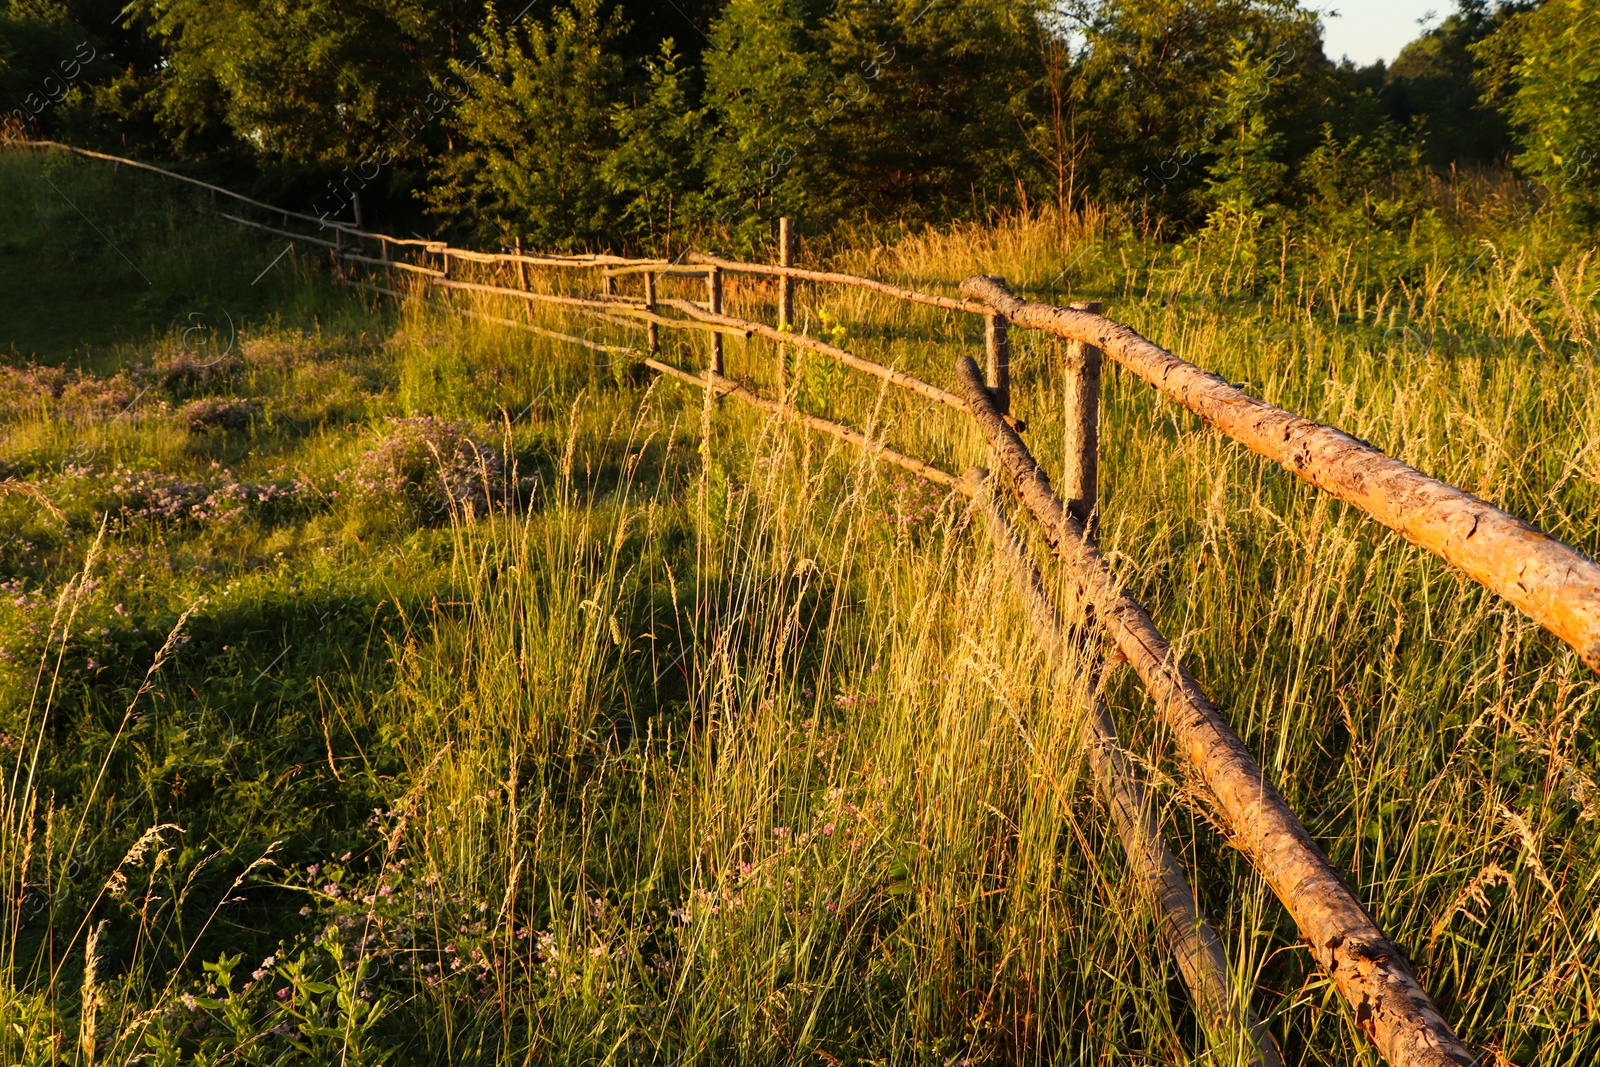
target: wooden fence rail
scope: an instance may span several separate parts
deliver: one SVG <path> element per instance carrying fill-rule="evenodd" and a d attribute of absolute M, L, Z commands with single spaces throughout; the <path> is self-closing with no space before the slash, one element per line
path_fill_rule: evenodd
<path fill-rule="evenodd" d="M 998 554 L 1018 578 L 1024 605 L 1048 648 L 1065 640 L 1059 618 L 997 505 L 981 486 L 893 448 L 869 433 L 795 409 L 781 359 L 776 401 L 724 374 L 721 336 L 757 337 L 811 351 L 971 417 L 1008 475 L 1011 488 L 1055 549 L 1086 619 L 1113 641 L 1141 678 L 1186 762 L 1215 796 L 1218 816 L 1297 922 L 1316 959 L 1350 1004 L 1357 1024 L 1390 1062 L 1401 1067 L 1463 1067 L 1474 1062 L 1415 978 L 1404 955 L 1388 941 L 1141 608 L 1123 591 L 1093 541 L 1099 511 L 1099 397 L 1102 354 L 1226 434 L 1446 560 L 1523 611 L 1573 648 L 1588 666 L 1600 673 L 1600 567 L 1580 552 L 1474 496 L 1423 474 L 1344 433 L 1265 403 L 1103 316 L 1099 304 L 1058 307 L 1020 300 L 998 277 L 968 278 L 955 299 L 867 278 L 795 267 L 788 219 L 780 223 L 778 265 L 746 263 L 693 252 L 674 260 L 524 252 L 490 253 L 459 249 L 438 241 L 398 239 L 268 205 L 147 164 L 56 144 L 84 156 L 128 164 L 211 190 L 257 209 L 336 230 L 334 242 L 226 214 L 229 221 L 327 249 L 340 261 L 412 275 L 415 294 L 429 288 L 553 306 L 646 332 L 644 365 L 676 380 L 798 422 L 968 497 L 990 515 Z M 984 317 L 988 374 L 965 356 L 958 365 L 959 394 L 794 330 L 793 293 L 797 282 L 855 287 L 907 302 Z M 1019 436 L 1024 427 L 1010 416 L 1009 327 L 1042 330 L 1067 339 L 1063 502 Z M 1198 942 L 1167 936 L 1200 1013 L 1217 1026 L 1223 1003 L 1245 1003 L 1214 983 L 1226 966 L 1219 943 L 1201 936 L 1197 909 L 1184 910 L 1174 865 L 1159 862 L 1153 821 L 1128 809 L 1117 816 L 1134 877 L 1160 887 L 1169 921 L 1190 922 Z M 724 277 L 740 273 L 779 279 L 777 327 L 724 312 Z M 696 373 L 657 359 L 659 327 L 708 332 L 713 340 L 703 372 Z M 598 270 L 604 291 L 578 296 L 533 292 L 528 267 Z M 1098 787 L 1113 799 L 1145 796 L 1128 768 L 1090 753 Z M 515 288 L 455 278 L 452 262 L 517 267 Z M 453 306 L 452 310 L 598 350 L 618 353 L 627 349 Z M 657 282 L 672 275 L 705 279 L 707 301 L 661 298 Z M 1257 1064 L 1276 1067 L 1276 1050 L 1247 1013 L 1231 1024 L 1247 1028 Z M 1084 711 L 1092 740 L 1114 744 L 1114 726 L 1091 707 Z M 617 295 L 616 278 L 643 274 L 643 297 Z M 345 239 L 378 243 L 380 259 L 344 249 Z M 394 258 L 390 250 L 440 259 L 442 269 Z M 351 279 L 350 284 L 403 298 L 394 288 Z"/>

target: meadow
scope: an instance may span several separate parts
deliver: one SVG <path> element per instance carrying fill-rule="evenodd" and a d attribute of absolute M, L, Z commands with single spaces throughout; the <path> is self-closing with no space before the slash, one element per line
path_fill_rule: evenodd
<path fill-rule="evenodd" d="M 535 323 L 636 350 L 605 354 L 463 316 L 419 292 L 398 302 L 337 284 L 328 262 L 209 217 L 209 201 L 152 177 L 52 155 L 0 154 L 5 359 L 0 381 L 0 738 L 6 778 L 0 846 L 0 1061 L 14 1065 L 559 1063 L 1236 1064 L 1247 1051 L 1206 1042 L 1123 867 L 1069 724 L 1082 687 L 1043 655 L 967 503 L 833 441 L 647 373 L 638 332 L 537 310 Z M 1581 1067 L 1600 1055 L 1600 684 L 1572 653 L 1490 593 L 1111 371 L 1104 396 L 1102 543 L 1108 556 L 1485 1065 Z M 948 294 L 970 273 L 998 274 L 1039 300 L 1104 300 L 1109 315 L 1275 404 L 1332 424 L 1600 554 L 1600 274 L 1589 248 L 1510 184 L 1482 174 L 1356 200 L 1299 222 L 1223 214 L 1181 241 L 1115 213 L 997 215 L 986 223 L 906 232 L 847 227 L 810 240 L 799 259 Z M 1112 715 L 1157 788 L 1164 828 L 1290 1064 L 1377 1064 L 1376 1056 L 1259 877 L 1228 847 L 1126 668 L 1107 684 Z M 730 339 L 727 372 L 770 389 L 784 358 L 800 408 L 845 419 L 955 473 L 986 459 L 971 427 L 819 359 Z M 948 387 L 956 355 L 982 349 L 982 324 L 861 292 L 801 287 L 800 328 Z M 1014 405 L 1041 460 L 1059 470 L 1062 350 L 1050 338 L 1014 333 Z M 738 279 L 727 290 L 730 313 L 772 321 L 775 287 Z M 668 330 L 661 359 L 699 369 L 706 341 Z"/>

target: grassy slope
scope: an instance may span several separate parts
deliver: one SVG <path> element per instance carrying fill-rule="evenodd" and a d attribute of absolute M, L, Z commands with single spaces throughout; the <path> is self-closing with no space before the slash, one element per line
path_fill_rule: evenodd
<path fill-rule="evenodd" d="M 202 224 L 188 201 L 141 177 L 52 162 L 51 178 L 92 217 L 120 202 L 141 205 L 118 244 L 176 301 L 238 310 L 239 348 L 207 375 L 186 319 L 111 296 L 71 325 L 31 312 L 5 333 L 44 358 L 73 359 L 109 384 L 43 396 L 36 376 L 9 380 L 0 461 L 63 511 L 59 518 L 23 491 L 0 498 L 6 573 L 4 731 L 9 765 L 4 1060 L 79 1063 L 86 931 L 99 922 L 99 1058 L 321 1063 L 739 1060 L 829 1062 L 1229 1062 L 1227 1050 L 1204 1051 L 1103 831 L 1062 722 L 1074 688 L 1048 675 L 955 503 L 841 450 L 587 353 L 411 304 L 399 314 L 332 289 L 307 264 L 280 263 L 266 298 L 248 282 L 278 247 Z M 1571 656 L 1480 590 L 1112 375 L 1106 396 L 1106 543 L 1118 565 L 1469 1039 L 1520 1064 L 1585 1064 L 1598 1049 L 1596 687 Z M 1118 318 L 1279 403 L 1329 421 L 1532 518 L 1592 552 L 1600 548 L 1600 396 L 1595 384 L 1596 283 L 1538 219 L 1515 234 L 1476 220 L 1425 221 L 1409 234 L 1311 232 L 1285 251 L 1224 231 L 1188 248 L 1157 247 L 1106 221 L 1021 222 L 838 253 L 840 265 L 935 287 L 981 269 L 1071 299 L 1102 296 Z M 1218 842 L 1128 677 L 1114 678 L 1114 713 L 1161 783 L 1169 828 L 1293 1063 L 1369 1062 L 1370 1054 L 1257 878 Z M 458 418 L 516 466 L 505 509 L 455 524 L 418 524 L 399 485 L 360 486 L 395 415 Z M 972 325 L 861 294 L 806 291 L 800 301 L 813 333 L 840 321 L 847 343 L 943 382 L 953 355 L 979 342 Z M 878 422 L 893 441 L 957 469 L 983 457 L 962 423 L 803 359 L 790 368 L 801 404 Z M 57 254 L 63 217 L 36 161 L 0 157 L 10 272 L 79 284 Z M 207 485 L 282 486 L 280 495 L 220 518 L 204 504 L 152 519 L 127 470 Z M 1042 456 L 1059 437 L 1057 351 L 1044 339 L 1018 336 L 1016 395 Z M 235 429 L 191 429 L 198 396 L 253 403 Z M 167 630 L 192 605 L 182 644 L 143 695 L 135 693 Z M 772 350 L 730 343 L 732 371 L 771 383 Z M 771 291 L 735 282 L 734 309 L 770 315 Z M 694 365 L 701 342 L 669 338 L 669 357 Z M 161 824 L 160 844 L 123 861 L 130 845 Z M 93 899 L 121 860 L 126 887 Z M 67 641 L 49 641 L 52 618 L 72 617 Z"/>

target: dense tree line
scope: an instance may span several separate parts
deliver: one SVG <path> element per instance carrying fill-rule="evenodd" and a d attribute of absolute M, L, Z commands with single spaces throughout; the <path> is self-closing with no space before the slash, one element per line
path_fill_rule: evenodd
<path fill-rule="evenodd" d="M 1600 212 L 1600 8 L 1591 0 L 1467 0 L 1387 67 L 1336 65 L 1324 56 L 1317 16 L 1291 0 L 513 0 L 0 0 L 0 90 L 8 137 L 24 131 L 174 160 L 309 202 L 329 217 L 431 215 L 423 224 L 490 241 L 519 237 L 537 246 L 671 249 L 701 237 L 736 246 L 761 238 L 781 213 L 820 228 L 842 218 L 930 222 L 1016 204 L 1128 203 L 1181 227 L 1223 217 L 1258 220 L 1422 167 L 1513 164 L 1591 226 Z"/>

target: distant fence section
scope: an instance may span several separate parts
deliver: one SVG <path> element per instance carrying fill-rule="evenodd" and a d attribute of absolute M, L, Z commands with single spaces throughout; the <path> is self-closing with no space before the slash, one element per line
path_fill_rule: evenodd
<path fill-rule="evenodd" d="M 797 267 L 788 219 L 780 222 L 776 264 L 750 263 L 690 252 L 674 260 L 461 249 L 440 241 L 398 238 L 272 206 L 158 167 L 50 142 L 33 142 L 180 180 L 263 214 L 281 225 L 217 210 L 224 220 L 329 251 L 335 261 L 444 292 L 461 291 L 644 328 L 644 344 L 633 350 L 466 308 L 460 312 L 593 349 L 639 352 L 645 366 L 677 381 L 733 399 L 841 440 L 974 501 L 1046 650 L 1082 664 L 1096 678 L 1115 663 L 1092 658 L 1103 639 L 1137 672 L 1184 759 L 1215 799 L 1215 815 L 1293 916 L 1317 961 L 1351 1006 L 1356 1024 L 1390 1063 L 1412 1067 L 1467 1067 L 1475 1062 L 1421 986 L 1406 957 L 1380 930 L 1141 606 L 1121 586 L 1094 542 L 1098 519 L 1099 396 L 1103 359 L 1108 359 L 1225 434 L 1438 556 L 1502 597 L 1574 649 L 1585 665 L 1600 673 L 1600 566 L 1577 550 L 1465 491 L 1432 478 L 1336 429 L 1274 407 L 1106 317 L 1097 303 L 1065 307 L 1028 302 L 995 277 L 969 277 L 956 297 L 927 293 L 860 276 Z M 731 334 L 806 350 L 970 417 L 1005 476 L 1004 487 L 1037 523 L 1076 592 L 1077 603 L 1056 604 L 996 497 L 999 482 L 978 469 L 958 476 L 842 422 L 797 410 L 780 363 L 776 398 L 726 375 L 721 338 Z M 1078 713 L 1097 787 L 1124 845 L 1130 877 L 1159 915 L 1164 949 L 1174 956 L 1199 1018 L 1217 1041 L 1243 1038 L 1261 1067 L 1282 1064 L 1273 1040 L 1233 982 L 1222 946 L 1159 831 L 1138 762 L 1124 753 L 1103 702 L 1093 696 Z M 794 329 L 793 293 L 798 283 L 853 287 L 985 320 L 984 366 L 962 354 L 948 389 Z M 1022 437 L 1026 429 L 1011 416 L 1010 331 L 1012 327 L 1042 331 L 1067 340 L 1062 492 L 1053 486 Z M 780 282 L 776 325 L 733 317 L 724 311 L 725 279 L 751 274 Z M 694 370 L 661 360 L 660 329 L 699 331 L 710 337 L 706 365 Z M 586 271 L 597 283 L 580 295 L 540 292 L 530 284 L 530 271 Z M 659 284 L 670 277 L 704 282 L 704 300 L 662 297 Z M 401 299 L 393 280 L 343 278 L 348 283 Z M 616 282 L 640 275 L 643 292 L 623 296 Z M 489 268 L 489 280 L 465 278 L 463 263 Z M 315 234 L 286 229 L 296 223 L 315 225 Z"/>

